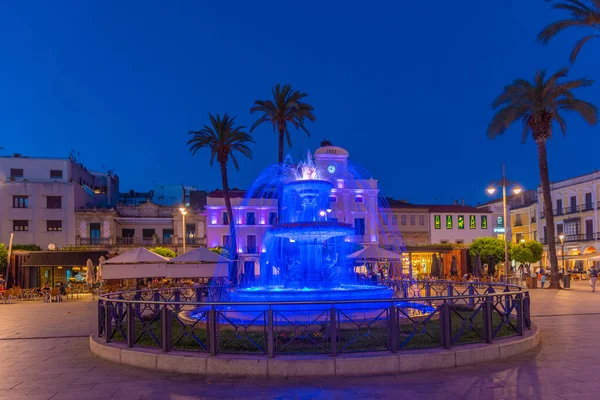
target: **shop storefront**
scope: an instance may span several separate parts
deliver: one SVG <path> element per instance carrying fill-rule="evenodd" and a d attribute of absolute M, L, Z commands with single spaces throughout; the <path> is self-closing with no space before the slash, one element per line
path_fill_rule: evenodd
<path fill-rule="evenodd" d="M 431 268 L 434 252 L 438 259 L 441 257 L 444 276 L 449 277 L 451 274 L 452 257 L 455 256 L 458 270 L 459 277 L 463 276 L 467 269 L 466 260 L 466 249 L 455 249 L 449 246 L 442 246 L 430 245 L 426 246 L 407 246 L 407 256 L 403 261 L 403 270 L 406 275 L 412 267 L 412 274 L 413 278 L 418 279 L 424 278 L 431 274 Z"/>

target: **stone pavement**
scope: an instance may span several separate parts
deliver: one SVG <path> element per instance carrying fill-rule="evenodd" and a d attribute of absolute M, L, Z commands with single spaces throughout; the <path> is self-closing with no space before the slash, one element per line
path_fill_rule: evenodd
<path fill-rule="evenodd" d="M 447 370 L 410 373 L 399 376 L 336 378 L 319 379 L 307 378 L 259 380 L 247 379 L 207 378 L 198 376 L 177 375 L 138 370 L 97 359 L 89 353 L 87 337 L 95 327 L 95 305 L 90 297 L 56 304 L 44 304 L 40 302 L 24 302 L 12 305 L 0 305 L 0 399 L 50 399 L 57 400 L 82 399 L 234 399 L 303 399 L 408 398 L 412 400 L 429 399 L 572 399 L 583 400 L 600 398 L 600 384 L 596 383 L 600 372 L 600 344 L 596 334 L 600 329 L 600 293 L 591 293 L 586 283 L 574 282 L 573 289 L 564 291 L 532 290 L 532 312 L 542 332 L 542 346 L 515 358 L 491 364 L 482 364 Z"/>

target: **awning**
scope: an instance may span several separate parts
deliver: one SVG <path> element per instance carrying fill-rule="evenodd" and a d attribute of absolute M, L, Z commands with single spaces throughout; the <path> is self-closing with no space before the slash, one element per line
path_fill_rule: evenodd
<path fill-rule="evenodd" d="M 102 256 L 107 256 L 108 251 L 48 251 L 30 252 L 24 255 L 22 265 L 24 267 L 32 267 L 77 266 L 85 266 L 88 259 L 91 259 L 94 265 L 98 265 L 99 259 Z"/>
<path fill-rule="evenodd" d="M 362 249 L 349 255 L 348 258 L 354 259 L 371 261 L 398 260 L 403 260 L 401 255 L 374 245 L 368 245 Z"/>
<path fill-rule="evenodd" d="M 229 274 L 229 266 L 230 260 L 212 251 L 205 247 L 201 247 L 181 255 L 173 259 L 167 263 L 166 273 L 168 278 L 188 278 L 227 277 Z"/>
<path fill-rule="evenodd" d="M 123 279 L 146 278 L 158 278 L 167 276 L 166 264 L 169 259 L 152 252 L 144 248 L 137 248 L 105 261 L 102 268 L 102 279 Z"/>

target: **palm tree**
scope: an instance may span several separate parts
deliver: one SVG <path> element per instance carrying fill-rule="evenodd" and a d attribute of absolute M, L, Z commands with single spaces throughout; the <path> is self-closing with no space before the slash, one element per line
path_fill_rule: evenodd
<path fill-rule="evenodd" d="M 547 230 L 546 237 L 551 268 L 551 288 L 559 288 L 558 267 L 555 242 L 555 229 L 552 206 L 546 148 L 546 141 L 551 137 L 553 123 L 557 124 L 566 136 L 566 125 L 563 116 L 565 112 L 575 112 L 591 125 L 596 125 L 598 117 L 598 111 L 594 104 L 576 98 L 572 92 L 573 89 L 592 86 L 593 81 L 586 78 L 570 81 L 558 81 L 567 76 L 567 69 L 561 69 L 553 75 L 547 78 L 545 70 L 538 71 L 532 82 L 522 79 L 517 79 L 511 84 L 505 86 L 503 91 L 493 103 L 493 108 L 498 109 L 489 126 L 487 133 L 489 138 L 493 139 L 502 134 L 515 122 L 521 122 L 523 126 L 522 142 L 524 143 L 530 132 L 537 145 L 540 175 Z"/>
<path fill-rule="evenodd" d="M 568 28 L 575 27 L 585 27 L 600 31 L 600 0 L 563 0 L 552 5 L 554 9 L 564 10 L 571 14 L 569 18 L 554 22 L 546 26 L 538 36 L 538 41 L 545 44 L 560 32 Z M 600 33 L 585 36 L 577 42 L 571 53 L 570 58 L 571 63 L 574 63 L 579 52 L 584 45 L 592 39 L 600 38 Z"/>
<path fill-rule="evenodd" d="M 233 249 L 233 258 L 237 261 L 237 247 L 234 218 L 229 193 L 227 164 L 230 158 L 236 168 L 239 172 L 239 165 L 236 156 L 237 152 L 250 159 L 252 158 L 252 151 L 248 146 L 249 143 L 255 143 L 251 136 L 244 131 L 245 127 L 236 125 L 235 117 L 230 117 L 226 112 L 221 119 L 218 113 L 216 117 L 209 113 L 210 125 L 205 125 L 198 131 L 190 131 L 189 134 L 194 136 L 186 143 L 190 146 L 190 150 L 194 156 L 199 149 L 208 148 L 211 152 L 210 165 L 212 166 L 216 157 L 221 171 L 224 199 L 226 206 L 230 228 L 230 236 Z M 236 278 L 238 273 L 233 273 L 232 278 Z"/>
<path fill-rule="evenodd" d="M 261 112 L 262 116 L 251 127 L 250 132 L 253 132 L 255 128 L 265 122 L 271 122 L 274 130 L 278 132 L 279 155 L 278 163 L 282 165 L 284 158 L 284 135 L 289 147 L 292 147 L 290 134 L 288 128 L 288 124 L 292 125 L 298 130 L 302 130 L 309 136 L 311 135 L 304 125 L 306 118 L 314 123 L 313 107 L 309 104 L 301 101 L 308 95 L 292 89 L 291 85 L 287 84 L 282 86 L 278 84 L 272 89 L 273 100 L 256 100 L 254 107 L 250 108 L 250 113 Z"/>

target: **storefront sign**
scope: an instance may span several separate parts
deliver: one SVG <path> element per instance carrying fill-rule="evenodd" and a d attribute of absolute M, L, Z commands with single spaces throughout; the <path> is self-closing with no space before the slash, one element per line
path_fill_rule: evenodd
<path fill-rule="evenodd" d="M 446 218 L 446 229 L 453 229 L 453 219 L 452 215 L 447 215 Z"/>
<path fill-rule="evenodd" d="M 470 229 L 476 229 L 476 216 L 474 215 L 470 215 Z"/>
<path fill-rule="evenodd" d="M 441 229 L 441 216 L 439 215 L 434 215 L 434 223 L 435 229 Z"/>
<path fill-rule="evenodd" d="M 457 221 L 458 229 L 464 229 L 465 224 L 464 217 L 463 215 L 459 215 Z"/>
<path fill-rule="evenodd" d="M 486 229 L 488 228 L 487 221 L 487 216 L 483 215 L 481 217 L 481 229 Z"/>

